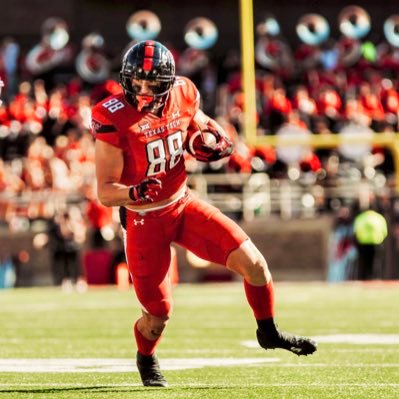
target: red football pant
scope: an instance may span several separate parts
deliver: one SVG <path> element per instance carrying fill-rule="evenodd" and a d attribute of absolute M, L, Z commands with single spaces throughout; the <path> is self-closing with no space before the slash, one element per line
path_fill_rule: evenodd
<path fill-rule="evenodd" d="M 209 261 L 224 265 L 230 253 L 241 245 L 248 237 L 244 231 L 233 221 L 213 206 L 203 201 L 193 197 L 188 193 L 185 197 L 173 204 L 161 210 L 143 213 L 126 210 L 125 229 L 126 227 L 125 244 L 126 255 L 136 294 L 145 311 L 152 315 L 160 317 L 170 315 L 172 308 L 171 286 L 168 274 L 171 258 L 170 244 L 174 242 L 189 250 L 198 256 Z"/>

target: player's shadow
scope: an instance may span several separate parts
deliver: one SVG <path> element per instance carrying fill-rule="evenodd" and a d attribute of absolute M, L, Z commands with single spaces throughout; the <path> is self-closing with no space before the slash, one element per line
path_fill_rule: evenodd
<path fill-rule="evenodd" d="M 1 389 L 0 394 L 5 393 L 34 394 L 44 394 L 42 395 L 50 394 L 68 392 L 86 392 L 93 391 L 93 393 L 119 393 L 126 392 L 124 393 L 145 391 L 148 392 L 154 389 L 142 386 L 115 387 L 105 386 L 92 386 L 70 387 L 38 389 Z M 174 391 L 179 390 L 224 390 L 231 390 L 233 387 L 226 385 L 222 385 L 218 386 L 185 386 L 187 387 L 182 386 L 168 387 L 170 388 L 160 387 L 155 389 L 171 390 L 172 387 Z M 248 387 L 241 387 L 246 389 Z M 234 389 L 238 389 L 235 386 Z"/>
<path fill-rule="evenodd" d="M 116 392 L 114 393 L 120 392 L 141 391 L 149 390 L 142 386 L 133 387 L 129 386 L 124 389 L 121 387 L 99 386 L 83 386 L 79 387 L 70 387 L 38 389 L 19 389 L 21 388 L 14 389 L 10 389 L 6 390 L 2 389 L 0 391 L 0 395 L 3 393 L 9 393 L 32 394 L 50 394 L 66 392 L 93 391 L 93 393 L 101 393 L 110 392 L 108 393 Z"/>

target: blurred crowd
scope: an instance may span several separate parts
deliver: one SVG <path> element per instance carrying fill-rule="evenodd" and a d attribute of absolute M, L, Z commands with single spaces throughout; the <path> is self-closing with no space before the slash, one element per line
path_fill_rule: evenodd
<path fill-rule="evenodd" d="M 94 181 L 94 141 L 90 131 L 92 105 L 109 95 L 121 91 L 117 82 L 120 54 L 112 58 L 99 34 L 90 37 L 80 53 L 76 46 L 58 48 L 42 47 L 33 63 L 32 52 L 24 51 L 13 37 L 3 38 L 0 44 L 0 76 L 4 81 L 3 102 L 0 106 L 0 223 L 14 231 L 21 228 L 20 218 L 28 220 L 42 219 L 56 221 L 74 220 L 79 234 L 86 230 L 92 245 L 100 245 L 102 240 L 114 237 L 116 216 L 96 201 Z M 256 61 L 257 135 L 310 134 L 317 135 L 374 132 L 394 134 L 399 130 L 399 93 L 398 86 L 399 50 L 388 43 L 363 45 L 355 57 L 348 60 L 347 51 L 351 44 L 345 39 L 316 46 L 302 44 L 293 50 L 281 39 L 262 37 L 256 45 Z M 368 165 L 387 176 L 394 172 L 391 154 L 384 148 L 366 148 L 365 152 L 304 148 L 299 149 L 275 148 L 268 145 L 249 146 L 243 136 L 243 93 L 241 83 L 241 64 L 238 50 L 228 50 L 223 59 L 214 59 L 211 50 L 202 50 L 189 47 L 181 50 L 166 42 L 176 58 L 177 72 L 192 79 L 200 91 L 205 112 L 216 118 L 234 140 L 237 149 L 230 159 L 204 165 L 187 155 L 188 173 L 246 173 L 267 172 L 270 177 L 298 179 L 301 174 L 310 174 L 321 181 L 336 173 L 340 164 L 348 162 L 360 170 L 360 176 Z M 371 178 L 376 175 L 372 173 L 366 176 Z"/>
<path fill-rule="evenodd" d="M 50 190 L 57 192 L 84 192 L 93 180 L 93 140 L 90 134 L 90 111 L 93 104 L 110 94 L 121 91 L 117 82 L 118 64 L 104 76 L 102 62 L 109 57 L 101 39 L 91 40 L 93 55 L 84 60 L 88 64 L 84 74 L 73 62 L 82 53 L 62 50 L 66 58 L 56 62 L 43 49 L 39 59 L 49 57 L 54 61 L 50 69 L 46 62 L 32 67 L 28 61 L 32 56 L 23 53 L 14 38 L 4 38 L 0 47 L 0 75 L 6 83 L 3 103 L 0 107 L 0 184 L 2 195 Z M 324 46 L 299 45 L 293 52 L 282 40 L 272 39 L 257 44 L 256 63 L 257 135 L 310 134 L 333 134 L 381 132 L 392 133 L 398 131 L 399 99 L 397 76 L 399 65 L 398 51 L 387 43 L 378 50 L 361 52 L 350 62 L 339 53 L 339 44 Z M 362 164 L 366 158 L 369 164 L 381 168 L 386 175 L 394 172 L 389 152 L 382 148 L 370 149 L 371 154 L 347 151 L 339 153 L 334 150 L 314 150 L 305 147 L 300 151 L 280 150 L 267 145 L 253 147 L 246 144 L 243 135 L 243 99 L 240 57 L 236 50 L 228 50 L 223 60 L 215 60 L 210 50 L 201 50 L 188 47 L 180 52 L 167 42 L 176 59 L 177 73 L 190 77 L 201 91 L 204 111 L 216 118 L 236 142 L 236 152 L 229 160 L 209 165 L 203 165 L 188 159 L 188 172 L 266 172 L 272 177 L 286 177 L 289 168 L 296 166 L 300 172 L 317 173 L 328 170 L 331 159 L 348 160 Z M 2 209 L 0 218 L 4 219 L 6 210 Z M 267 54 L 267 63 L 263 58 Z"/>

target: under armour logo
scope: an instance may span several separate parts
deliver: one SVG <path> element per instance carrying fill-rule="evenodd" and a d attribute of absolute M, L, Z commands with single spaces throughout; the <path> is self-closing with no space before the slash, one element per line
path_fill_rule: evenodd
<path fill-rule="evenodd" d="M 144 225 L 144 219 L 134 219 L 133 221 L 135 226 L 141 224 L 139 225 Z"/>

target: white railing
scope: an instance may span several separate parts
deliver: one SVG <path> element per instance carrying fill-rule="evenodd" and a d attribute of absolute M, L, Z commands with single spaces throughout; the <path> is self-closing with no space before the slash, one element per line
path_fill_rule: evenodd
<path fill-rule="evenodd" d="M 371 181 L 364 179 L 357 181 L 353 181 L 349 179 L 337 179 L 334 185 L 329 187 L 321 183 L 305 184 L 288 179 L 270 179 L 266 173 L 244 174 L 235 173 L 227 174 L 193 174 L 188 176 L 188 184 L 192 191 L 201 198 L 211 203 L 225 213 L 237 214 L 237 217 L 249 222 L 259 215 L 268 216 L 275 214 L 284 219 L 289 219 L 293 217 L 314 217 L 330 201 L 339 201 L 349 203 L 356 200 L 369 199 L 371 193 L 380 194 L 383 190 L 390 195 L 395 195 L 394 190 L 390 190 L 386 183 L 383 187 L 377 186 Z M 44 204 L 54 209 L 62 209 L 71 204 L 82 204 L 86 200 L 78 193 L 69 194 L 49 191 L 36 191 L 34 192 L 25 192 L 17 196 L 13 196 L 6 194 L 0 194 L 0 204 L 11 203 L 20 210 L 37 205 Z"/>
<path fill-rule="evenodd" d="M 258 215 L 270 216 L 273 212 L 285 220 L 294 217 L 315 217 L 318 212 L 328 208 L 327 204 L 336 201 L 348 204 L 358 200 L 362 201 L 370 199 L 371 194 L 380 194 L 384 191 L 390 191 L 386 185 L 384 187 L 376 186 L 372 181 L 365 179 L 354 181 L 350 179 L 337 179 L 336 185 L 331 187 L 316 183 L 305 185 L 289 179 L 270 179 L 267 174 L 260 173 L 256 174 L 206 174 L 190 175 L 189 180 L 189 185 L 200 197 L 214 205 L 226 213 L 239 213 L 245 221 L 249 221 Z M 388 195 L 395 195 L 394 190 Z"/>
<path fill-rule="evenodd" d="M 235 174 L 194 174 L 189 176 L 188 183 L 191 189 L 203 199 L 211 203 L 225 213 L 242 213 L 242 217 L 246 220 L 252 220 L 257 214 L 269 215 L 271 211 L 270 204 L 271 204 L 270 191 L 270 180 L 267 174 Z"/>

